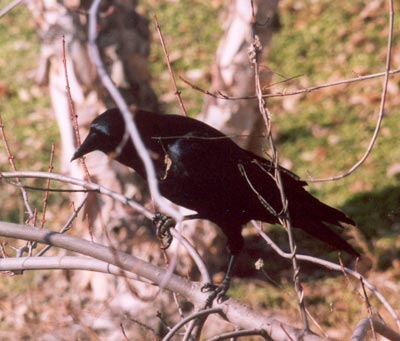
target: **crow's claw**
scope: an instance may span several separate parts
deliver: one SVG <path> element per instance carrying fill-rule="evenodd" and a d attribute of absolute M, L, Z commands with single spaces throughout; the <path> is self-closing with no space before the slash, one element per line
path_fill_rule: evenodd
<path fill-rule="evenodd" d="M 156 228 L 156 234 L 159 239 L 164 243 L 161 247 L 162 250 L 168 249 L 172 242 L 173 238 L 172 233 L 171 235 L 170 229 L 176 225 L 176 222 L 171 217 L 164 215 L 160 213 L 156 213 L 154 217 L 153 218 L 153 223 L 155 224 Z M 166 243 L 163 242 L 164 239 L 166 239 Z"/>
<path fill-rule="evenodd" d="M 205 308 L 210 308 L 216 298 L 217 302 L 217 303 L 221 303 L 227 299 L 226 293 L 228 290 L 230 285 L 230 281 L 224 279 L 219 285 L 215 285 L 211 283 L 207 283 L 202 286 L 201 288 L 201 292 L 211 292 L 209 296 L 207 297 L 205 305 Z"/>
<path fill-rule="evenodd" d="M 219 286 L 211 283 L 206 283 L 200 288 L 202 289 L 200 289 L 202 293 L 204 293 L 212 291 L 216 291 L 218 287 Z"/>

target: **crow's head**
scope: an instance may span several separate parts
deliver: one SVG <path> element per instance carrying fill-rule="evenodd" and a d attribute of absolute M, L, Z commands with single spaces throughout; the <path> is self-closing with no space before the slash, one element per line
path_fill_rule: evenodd
<path fill-rule="evenodd" d="M 113 152 L 122 141 L 125 131 L 125 124 L 122 115 L 118 109 L 110 109 L 97 117 L 91 124 L 89 134 L 83 142 L 77 149 L 72 157 L 71 161 L 75 160 L 93 151 L 98 150 L 107 154 Z"/>

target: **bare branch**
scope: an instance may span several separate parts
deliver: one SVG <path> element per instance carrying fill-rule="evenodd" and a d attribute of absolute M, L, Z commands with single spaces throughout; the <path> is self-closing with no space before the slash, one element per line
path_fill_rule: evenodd
<path fill-rule="evenodd" d="M 130 271 L 124 271 L 114 265 L 96 259 L 76 256 L 50 256 L 46 257 L 30 257 L 8 258 L 2 258 L 0 261 L 0 271 L 14 271 L 37 270 L 79 270 L 100 272 L 118 276 L 123 276 L 128 278 L 138 280 L 150 284 L 150 282 L 144 280 Z"/>
<path fill-rule="evenodd" d="M 131 255 L 116 250 L 112 250 L 108 247 L 73 236 L 59 233 L 44 229 L 40 229 L 28 226 L 5 222 L 0 222 L 0 235 L 5 237 L 25 240 L 29 240 L 54 246 L 85 255 L 104 262 L 118 266 L 122 269 L 136 274 L 158 285 L 163 281 L 167 271 L 157 267 L 149 263 L 147 263 Z M 229 299 L 217 305 L 223 311 L 224 317 L 234 324 L 244 329 L 263 329 L 275 340 L 287 340 L 287 332 L 294 340 L 304 336 L 304 340 L 323 340 L 315 334 L 298 329 L 284 323 L 271 316 L 264 316 L 239 302 L 233 299 Z M 177 293 L 185 297 L 197 306 L 203 306 L 209 294 L 201 292 L 199 283 L 189 281 L 172 273 L 165 288 L 169 290 Z"/>
<path fill-rule="evenodd" d="M 2 17 L 10 11 L 15 7 L 22 3 L 24 1 L 22 0 L 13 0 L 1 10 L 0 11 L 0 18 Z"/>
<path fill-rule="evenodd" d="M 68 73 L 66 52 L 65 47 L 65 37 L 63 34 L 62 41 L 62 49 L 63 63 L 65 78 L 67 98 L 68 102 L 69 114 L 74 130 L 76 143 L 79 147 L 81 144 L 80 133 L 78 123 L 78 116 L 76 115 L 72 97 L 70 89 Z M 84 158 L 80 158 L 80 163 L 85 175 L 88 181 L 90 179 L 90 175 Z"/>
<path fill-rule="evenodd" d="M 205 309 L 197 312 L 183 319 L 172 328 L 170 330 L 164 337 L 161 341 L 169 341 L 178 331 L 181 328 L 186 324 L 191 321 L 199 318 L 213 314 L 223 314 L 223 310 L 220 308 L 208 308 L 210 309 Z"/>
<path fill-rule="evenodd" d="M 366 335 L 368 331 L 371 327 L 372 324 L 375 332 L 390 340 L 396 341 L 400 340 L 400 334 L 395 332 L 388 326 L 382 322 L 375 319 L 365 318 L 358 322 L 350 339 L 350 341 L 360 341 L 365 340 Z"/>
<path fill-rule="evenodd" d="M 148 219 L 153 220 L 154 214 L 135 201 L 119 193 L 113 191 L 107 188 L 97 184 L 59 174 L 46 172 L 41 172 L 28 171 L 24 172 L 0 172 L 0 179 L 3 178 L 7 179 L 10 178 L 37 178 L 52 179 L 61 182 L 79 186 L 89 190 L 97 192 L 101 194 L 106 195 L 131 207 Z M 206 282 L 210 282 L 210 276 L 206 267 L 200 255 L 190 242 L 176 229 L 171 229 L 171 232 L 175 239 L 183 245 L 193 259 L 201 274 L 204 281 Z M 68 220 L 73 219 L 74 215 Z"/>
<path fill-rule="evenodd" d="M 168 52 L 166 47 L 161 29 L 159 24 L 158 19 L 156 14 L 155 13 L 153 17 L 156 25 L 156 29 L 159 35 L 159 36 L 163 50 L 167 65 L 170 76 L 174 90 L 174 93 L 177 97 L 178 102 L 183 116 L 187 116 L 187 113 L 181 96 L 181 92 L 177 87 L 176 81 L 174 75 L 170 61 Z"/>
<path fill-rule="evenodd" d="M 207 341 L 219 341 L 229 339 L 235 339 L 240 337 L 257 335 L 262 337 L 266 340 L 273 340 L 268 336 L 270 335 L 266 334 L 264 330 L 252 329 L 248 329 L 250 330 L 241 330 L 225 333 L 222 334 L 208 339 Z"/>
<path fill-rule="evenodd" d="M 0 130 L 4 147 L 5 147 L 9 162 L 10 162 L 11 167 L 15 173 L 17 171 L 16 166 L 14 161 L 14 157 L 11 152 L 6 136 L 2 119 L 1 114 L 0 117 Z M 20 189 L 25 207 L 26 207 L 28 215 L 28 219 L 32 222 L 34 221 L 34 211 L 31 207 L 29 203 L 28 196 L 27 192 L 21 183 L 19 178 L 17 177 L 15 178 L 20 187 Z"/>
<path fill-rule="evenodd" d="M 314 91 L 319 90 L 326 88 L 358 82 L 383 77 L 387 74 L 386 70 L 385 72 L 381 72 L 337 81 L 332 82 L 324 83 L 293 91 L 274 92 L 272 93 L 262 95 L 263 98 L 284 97 L 299 95 L 310 93 Z M 213 97 L 217 99 L 232 100 L 232 101 L 239 100 L 257 100 L 257 96 L 241 96 L 237 97 L 231 96 L 224 94 L 219 91 L 217 93 L 213 93 L 207 90 L 203 89 L 181 76 L 179 77 L 182 81 L 195 90 L 200 92 L 206 95 Z M 400 68 L 389 70 L 389 75 L 400 73 Z M 289 78 L 290 79 L 299 77 L 298 76 L 294 76 Z"/>

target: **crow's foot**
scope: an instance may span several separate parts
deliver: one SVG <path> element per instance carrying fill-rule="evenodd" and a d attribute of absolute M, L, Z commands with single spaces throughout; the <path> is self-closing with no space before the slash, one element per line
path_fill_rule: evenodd
<path fill-rule="evenodd" d="M 226 294 L 230 286 L 230 277 L 225 276 L 223 280 L 219 285 L 215 285 L 211 283 L 207 283 L 202 286 L 201 291 L 204 292 L 210 292 L 210 294 L 207 298 L 206 301 L 205 308 L 210 308 L 212 305 L 215 299 L 217 299 L 217 303 L 221 303 L 227 299 L 227 298 Z"/>
<path fill-rule="evenodd" d="M 161 247 L 163 250 L 168 249 L 172 242 L 173 238 L 172 233 L 171 235 L 170 229 L 174 227 L 176 224 L 175 220 L 170 217 L 160 213 L 156 213 L 154 217 L 153 218 L 153 222 L 156 227 L 156 233 L 157 237 L 161 240 L 163 245 Z M 166 243 L 163 242 L 164 239 L 166 239 Z"/>

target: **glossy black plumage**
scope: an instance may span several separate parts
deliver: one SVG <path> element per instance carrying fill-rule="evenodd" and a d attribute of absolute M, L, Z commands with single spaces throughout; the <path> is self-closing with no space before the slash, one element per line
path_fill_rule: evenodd
<path fill-rule="evenodd" d="M 227 237 L 228 247 L 233 255 L 239 254 L 243 246 L 242 226 L 252 219 L 272 223 L 279 223 L 276 215 L 282 212 L 281 198 L 273 176 L 274 168 L 271 162 L 241 148 L 219 131 L 197 120 L 177 115 L 166 115 L 138 110 L 135 114 L 134 119 L 143 141 L 149 152 L 154 164 L 161 194 L 176 204 L 196 211 L 198 219 L 207 219 L 217 224 Z M 342 227 L 340 223 L 355 224 L 352 220 L 340 211 L 324 204 L 307 192 L 303 187 L 307 184 L 289 171 L 281 167 L 281 175 L 288 203 L 288 207 L 293 227 L 302 229 L 312 236 L 321 240 L 337 250 L 343 250 L 352 255 L 359 256 L 358 252 L 329 226 Z M 113 153 L 120 144 L 125 131 L 125 124 L 118 109 L 110 109 L 95 119 L 92 123 L 88 137 L 74 154 L 73 160 L 97 149 L 107 153 Z M 146 178 L 145 169 L 130 139 L 118 154 L 114 154 L 115 159 L 123 164 L 136 170 L 142 177 Z"/>

